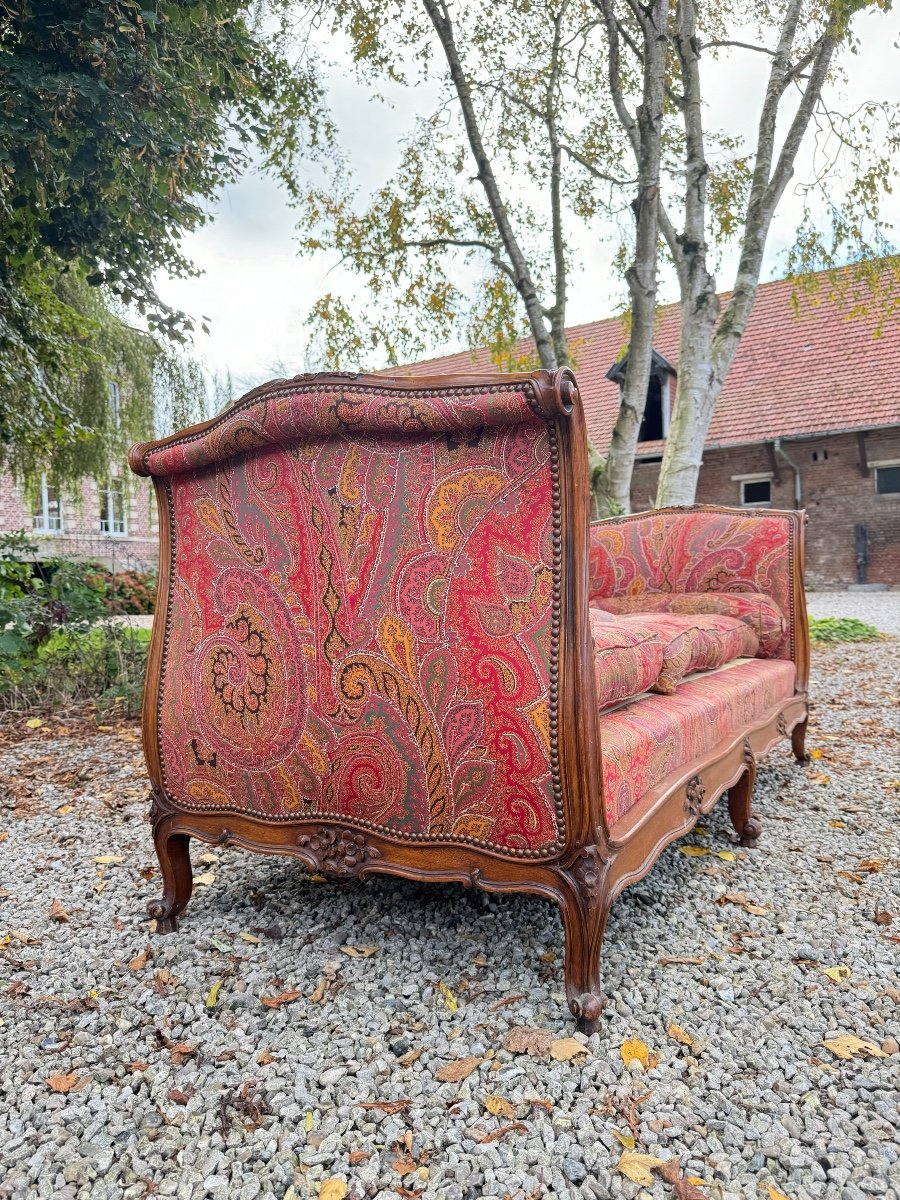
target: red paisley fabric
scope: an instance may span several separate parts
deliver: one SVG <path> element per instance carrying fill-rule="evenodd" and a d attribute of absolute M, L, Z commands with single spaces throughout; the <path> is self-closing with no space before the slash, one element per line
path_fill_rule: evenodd
<path fill-rule="evenodd" d="M 655 593 L 751 593 L 767 595 L 787 619 L 791 612 L 791 522 L 785 514 L 757 511 L 732 513 L 690 508 L 665 510 L 596 522 L 590 528 L 590 604 L 601 607 L 610 597 L 641 597 Z M 766 647 L 771 657 L 791 658 L 790 633 L 785 627 L 779 641 Z"/>
<path fill-rule="evenodd" d="M 550 852 L 563 835 L 550 752 L 552 651 L 556 498 L 550 427 L 517 384 L 424 398 L 353 389 L 279 394 L 242 408 L 209 432 L 150 453 L 144 463 L 153 474 L 168 476 L 174 551 L 167 646 L 159 710 L 160 746 L 167 790 L 179 806 L 236 809 L 269 819 L 336 818 L 404 837 L 470 842 L 530 854 Z"/>
<path fill-rule="evenodd" d="M 607 816 L 611 825 L 625 815 L 651 787 L 662 782 L 670 772 L 681 769 L 710 752 L 719 743 L 774 711 L 776 705 L 793 695 L 796 671 L 792 662 L 757 659 L 736 664 L 682 683 L 673 696 L 646 696 L 600 717 L 604 794 Z"/>
<path fill-rule="evenodd" d="M 592 609 L 589 613 L 594 649 L 594 672 L 598 707 L 601 711 L 624 700 L 632 698 L 646 691 L 656 682 L 663 665 L 663 645 L 655 632 L 630 629 L 619 623 L 611 621 L 606 614 Z"/>
<path fill-rule="evenodd" d="M 592 605 L 609 613 L 626 615 L 656 612 L 682 614 L 719 614 L 739 619 L 751 627 L 759 642 L 760 657 L 774 657 L 782 642 L 787 625 L 783 613 L 769 597 L 754 593 L 707 593 L 646 593 L 636 596 L 594 597 Z"/>
<path fill-rule="evenodd" d="M 712 670 L 738 657 L 755 657 L 758 649 L 758 640 L 750 627 L 738 620 L 713 614 L 675 614 L 656 613 L 644 615 L 628 615 L 615 617 L 621 626 L 644 636 L 655 635 L 662 644 L 663 661 L 658 678 L 653 682 L 651 690 L 667 695 L 672 693 L 686 675 L 698 671 Z"/>

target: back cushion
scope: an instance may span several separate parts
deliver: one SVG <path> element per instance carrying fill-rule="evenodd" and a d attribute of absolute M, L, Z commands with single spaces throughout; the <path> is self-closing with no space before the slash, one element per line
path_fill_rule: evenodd
<path fill-rule="evenodd" d="M 184 807 L 233 808 L 273 820 L 330 817 L 410 839 L 452 840 L 534 854 L 551 850 L 561 835 L 559 783 L 550 756 L 556 650 L 550 635 L 558 611 L 559 539 L 553 536 L 558 503 L 552 423 L 539 414 L 521 383 L 428 398 L 348 387 L 335 394 L 275 394 L 235 413 L 209 433 L 154 452 L 144 466 L 162 477 L 173 530 L 168 633 L 159 704 L 159 739 L 166 789 Z"/>
<path fill-rule="evenodd" d="M 759 641 L 750 627 L 737 619 L 723 616 L 703 614 L 635 614 L 615 617 L 623 627 L 641 635 L 654 634 L 663 644 L 663 661 L 659 675 L 650 690 L 664 694 L 672 694 L 684 677 L 696 671 L 712 670 L 738 657 L 756 657 Z"/>
<path fill-rule="evenodd" d="M 654 612 L 685 614 L 719 614 L 736 618 L 749 625 L 758 638 L 760 657 L 771 657 L 776 655 L 783 641 L 787 623 L 779 606 L 766 595 L 748 592 L 720 593 L 712 592 L 694 592 L 690 593 L 647 593 L 631 596 L 594 597 L 591 602 L 594 607 L 612 614 L 636 614 Z"/>

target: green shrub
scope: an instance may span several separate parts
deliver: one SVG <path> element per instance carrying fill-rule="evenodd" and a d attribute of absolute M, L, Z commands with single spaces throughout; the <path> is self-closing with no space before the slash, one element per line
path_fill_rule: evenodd
<path fill-rule="evenodd" d="M 884 635 L 873 626 L 857 619 L 844 617 L 840 618 L 830 617 L 821 619 L 811 618 L 809 622 L 811 641 L 819 643 L 847 643 L 881 639 Z"/>

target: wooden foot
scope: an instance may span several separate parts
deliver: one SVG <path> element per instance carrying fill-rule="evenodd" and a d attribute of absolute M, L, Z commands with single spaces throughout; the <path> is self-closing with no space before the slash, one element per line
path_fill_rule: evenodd
<path fill-rule="evenodd" d="M 757 773 L 756 758 L 749 741 L 744 742 L 744 760 L 746 768 L 734 785 L 728 790 L 728 805 L 730 818 L 738 835 L 739 845 L 754 848 L 761 833 L 761 821 L 752 813 L 752 795 Z"/>
<path fill-rule="evenodd" d="M 163 899 L 150 902 L 147 907 L 148 915 L 156 921 L 156 933 L 163 934 L 177 930 L 177 917 L 190 900 L 192 889 L 192 871 L 189 850 L 189 837 L 184 834 L 167 834 L 165 830 L 166 822 L 162 822 L 162 828 L 158 827 L 154 832 L 155 845 L 164 883 Z"/>
<path fill-rule="evenodd" d="M 560 877 L 563 883 L 559 898 L 565 931 L 565 954 L 564 971 L 566 996 L 570 1010 L 576 1018 L 578 1030 L 590 1035 L 599 1028 L 601 1012 L 606 1002 L 600 983 L 600 955 L 605 927 L 610 905 L 606 887 L 606 863 L 601 861 L 597 847 L 591 846 L 582 850 L 578 858 Z"/>
<path fill-rule="evenodd" d="M 805 746 L 808 718 L 805 718 L 794 726 L 791 732 L 791 744 L 793 753 L 798 763 L 802 765 L 808 765 L 811 760 Z"/>

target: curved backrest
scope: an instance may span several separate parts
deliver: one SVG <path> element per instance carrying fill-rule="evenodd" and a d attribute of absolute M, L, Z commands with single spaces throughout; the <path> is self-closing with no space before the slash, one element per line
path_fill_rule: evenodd
<path fill-rule="evenodd" d="M 583 588 L 565 580 L 577 535 L 586 568 L 586 519 L 564 538 L 563 517 L 574 510 L 569 443 L 574 383 L 569 372 L 407 381 L 369 376 L 312 376 L 268 384 L 213 421 L 132 451 L 132 468 L 157 482 L 162 536 L 160 608 L 148 675 L 144 738 L 156 784 L 181 808 L 233 809 L 270 821 L 332 819 L 412 841 L 451 841 L 518 855 L 551 855 L 566 836 L 557 736 L 562 628 L 572 628 Z"/>

